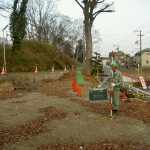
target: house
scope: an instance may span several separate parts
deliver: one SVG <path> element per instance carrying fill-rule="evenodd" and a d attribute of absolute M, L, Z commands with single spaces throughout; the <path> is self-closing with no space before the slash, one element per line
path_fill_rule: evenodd
<path fill-rule="evenodd" d="M 138 52 L 134 55 L 133 59 L 133 63 L 137 65 L 140 64 L 141 64 L 142 67 L 150 67 L 150 48 L 148 48 L 141 51 L 142 52 Z"/>
<path fill-rule="evenodd" d="M 128 53 L 126 56 L 126 67 L 129 68 L 132 66 L 133 62 L 132 63 L 132 58 Z"/>
<path fill-rule="evenodd" d="M 114 52 L 114 60 L 118 65 L 118 67 L 126 67 L 127 66 L 126 61 L 127 63 L 127 59 L 126 54 L 121 51 L 117 51 L 119 52 Z M 109 54 L 110 61 L 111 61 L 112 53 L 111 51 Z"/>
<path fill-rule="evenodd" d="M 132 58 L 132 65 L 133 67 L 137 67 L 138 65 L 137 61 L 137 57 L 134 55 Z"/>
<path fill-rule="evenodd" d="M 109 65 L 110 61 L 109 57 L 102 57 L 103 68 L 104 67 L 106 66 Z"/>

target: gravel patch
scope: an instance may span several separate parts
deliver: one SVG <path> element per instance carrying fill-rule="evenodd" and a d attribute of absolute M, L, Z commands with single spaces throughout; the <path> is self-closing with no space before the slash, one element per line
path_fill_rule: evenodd
<path fill-rule="evenodd" d="M 0 143 L 1 149 L 12 150 L 29 150 L 33 149 L 44 150 L 51 150 L 62 149 L 67 150 L 69 149 L 74 150 L 78 149 L 97 150 L 146 150 L 150 149 L 150 113 L 149 115 L 150 106 L 150 102 L 144 102 L 133 99 L 129 101 L 121 101 L 120 107 L 119 116 L 113 120 L 109 120 L 108 114 L 110 113 L 109 108 L 109 102 L 94 103 L 88 102 L 88 87 L 82 87 L 83 97 L 78 97 L 76 92 L 72 90 L 72 74 L 64 74 L 66 75 L 56 81 L 51 81 L 51 80 L 43 82 L 39 89 L 31 92 L 21 92 L 24 94 L 19 94 L 19 98 L 12 95 L 12 97 L 6 96 L 5 99 L 0 101 L 0 131 Z"/>

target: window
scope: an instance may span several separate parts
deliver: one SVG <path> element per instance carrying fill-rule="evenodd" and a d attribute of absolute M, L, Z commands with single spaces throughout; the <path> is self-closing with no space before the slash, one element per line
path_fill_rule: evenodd
<path fill-rule="evenodd" d="M 146 60 L 146 64 L 149 64 L 149 62 L 150 61 Z"/>

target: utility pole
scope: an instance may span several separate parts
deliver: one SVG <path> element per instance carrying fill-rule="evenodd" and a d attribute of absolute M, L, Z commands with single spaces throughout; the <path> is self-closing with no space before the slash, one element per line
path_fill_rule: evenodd
<path fill-rule="evenodd" d="M 4 55 L 4 68 L 6 74 L 6 60 L 5 47 L 6 40 L 4 34 L 5 29 L 9 26 L 7 24 L 3 30 L 3 43 Z"/>
<path fill-rule="evenodd" d="M 142 36 L 145 36 L 143 35 L 142 35 L 141 30 L 137 30 L 134 32 L 139 32 L 140 34 L 136 36 L 140 36 L 140 73 L 142 76 Z"/>
<path fill-rule="evenodd" d="M 141 29 L 140 31 L 140 35 L 137 36 L 140 36 L 140 56 L 141 68 L 140 66 L 141 72 L 141 76 L 142 74 L 142 47 L 141 36 L 142 38 Z"/>

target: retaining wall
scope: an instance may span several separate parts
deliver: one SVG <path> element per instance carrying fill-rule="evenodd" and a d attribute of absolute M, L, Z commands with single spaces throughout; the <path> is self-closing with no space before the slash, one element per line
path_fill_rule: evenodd
<path fill-rule="evenodd" d="M 0 76 L 0 83 L 7 82 L 5 81 L 10 82 L 14 82 L 16 80 L 21 80 L 19 81 L 23 80 L 29 82 L 35 82 L 40 81 L 44 79 L 48 79 L 55 80 L 59 79 L 64 73 L 63 71 L 56 71 L 54 72 L 39 72 L 38 74 L 32 73 L 13 73 L 2 76 Z"/>

